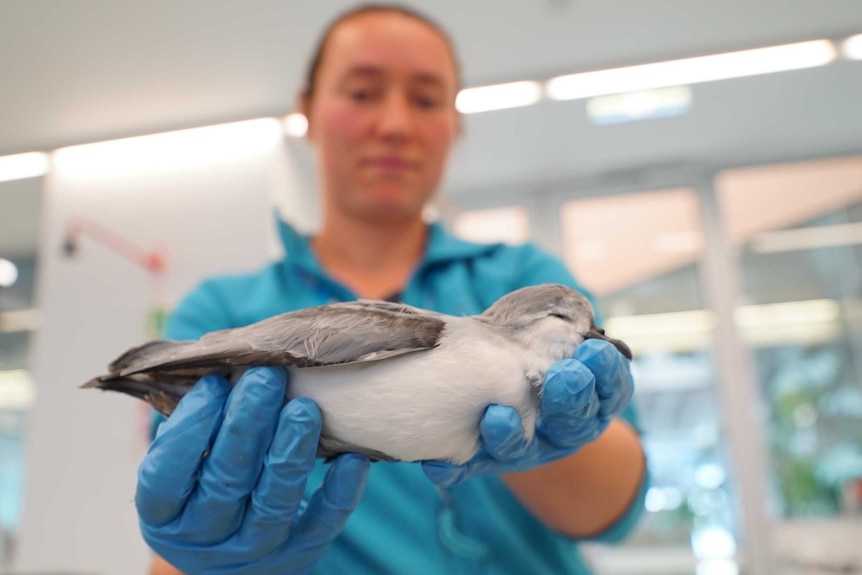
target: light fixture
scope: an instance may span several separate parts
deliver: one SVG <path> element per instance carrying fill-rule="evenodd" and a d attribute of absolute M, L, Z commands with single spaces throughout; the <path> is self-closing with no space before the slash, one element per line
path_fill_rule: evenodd
<path fill-rule="evenodd" d="M 760 329 L 786 330 L 794 326 L 810 326 L 814 324 L 835 322 L 840 319 L 841 311 L 840 305 L 837 301 L 829 299 L 819 299 L 755 305 L 742 306 L 734 310 L 734 320 L 737 326 L 743 330 Z"/>
<path fill-rule="evenodd" d="M 824 65 L 834 60 L 837 55 L 835 44 L 828 40 L 816 40 L 805 42 L 648 64 L 559 76 L 548 81 L 545 88 L 549 98 L 557 100 L 566 100 L 684 85 L 806 68 Z"/>
<path fill-rule="evenodd" d="M 58 173 L 68 177 L 95 178 L 155 171 L 169 170 L 178 166 L 207 165 L 260 153 L 275 146 L 283 136 L 282 125 L 274 118 L 261 118 L 252 120 L 163 133 L 63 148 L 55 151 L 54 166 Z"/>
<path fill-rule="evenodd" d="M 456 98 L 456 107 L 459 112 L 466 114 L 526 106 L 536 103 L 542 98 L 542 89 L 539 83 L 531 81 L 521 81 L 517 82 L 461 89 Z"/>
<path fill-rule="evenodd" d="M 769 253 L 804 250 L 819 248 L 843 246 L 847 245 L 862 244 L 862 223 L 840 224 L 771 231 L 758 234 L 751 241 L 751 250 L 756 253 Z"/>
<path fill-rule="evenodd" d="M 841 335 L 841 308 L 837 300 L 821 299 L 741 306 L 735 309 L 733 319 L 743 341 L 748 345 L 758 347 L 792 343 L 803 345 L 811 345 L 832 341 Z M 718 319 L 712 310 L 692 310 L 679 312 L 610 317 L 604 323 L 609 334 L 626 342 L 637 355 L 654 350 L 669 350 L 682 351 L 698 349 L 708 346 Z"/>
<path fill-rule="evenodd" d="M 862 60 L 862 34 L 858 34 L 844 40 L 841 45 L 841 50 L 844 57 L 851 60 Z"/>
<path fill-rule="evenodd" d="M 308 128 L 308 122 L 305 115 L 297 112 L 298 113 L 292 113 L 286 116 L 283 121 L 284 130 L 287 135 L 297 138 L 301 138 L 306 135 Z"/>
<path fill-rule="evenodd" d="M 37 177 L 44 175 L 48 170 L 49 163 L 47 154 L 39 152 L 24 153 L 4 156 L 0 156 L 0 182 L 16 180 Z"/>
<path fill-rule="evenodd" d="M 0 258 L 0 287 L 10 287 L 15 284 L 18 278 L 18 268 L 14 263 L 4 258 Z"/>
<path fill-rule="evenodd" d="M 600 96 L 589 99 L 587 103 L 587 112 L 590 119 L 595 125 L 608 125 L 641 120 L 676 116 L 684 114 L 690 109 L 692 100 L 692 89 L 687 86 L 675 86 L 666 88 Z"/>
<path fill-rule="evenodd" d="M 689 336 L 696 333 L 708 333 L 713 330 L 717 322 L 714 312 L 707 310 L 692 310 L 688 311 L 610 318 L 604 323 L 608 332 L 621 339 L 628 340 L 628 339 L 657 338 L 680 335 Z"/>

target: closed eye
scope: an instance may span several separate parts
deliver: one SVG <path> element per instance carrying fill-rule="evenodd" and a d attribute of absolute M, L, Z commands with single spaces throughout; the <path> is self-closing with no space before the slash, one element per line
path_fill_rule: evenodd
<path fill-rule="evenodd" d="M 549 315 L 563 320 L 566 321 L 571 321 L 571 319 L 569 316 L 559 313 L 555 312 L 551 312 Z"/>

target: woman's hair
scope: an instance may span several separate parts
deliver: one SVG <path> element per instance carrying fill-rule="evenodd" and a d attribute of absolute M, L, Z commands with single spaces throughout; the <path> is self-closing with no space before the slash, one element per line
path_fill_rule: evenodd
<path fill-rule="evenodd" d="M 364 4 L 342 13 L 329 24 L 320 38 L 309 65 L 302 94 L 306 98 L 311 98 L 315 92 L 318 73 L 329 37 L 339 25 L 355 17 L 371 13 L 386 13 L 402 15 L 420 22 L 430 27 L 442 37 L 449 48 L 456 74 L 457 89 L 461 86 L 460 68 L 452 40 L 441 26 L 428 17 L 408 7 L 398 4 Z"/>

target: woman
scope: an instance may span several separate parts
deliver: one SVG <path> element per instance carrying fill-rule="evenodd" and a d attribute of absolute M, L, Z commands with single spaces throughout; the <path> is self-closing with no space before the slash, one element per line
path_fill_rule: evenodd
<path fill-rule="evenodd" d="M 202 378 L 160 430 L 140 470 L 136 502 L 145 539 L 159 555 L 151 574 L 192 573 L 482 573 L 587 573 L 575 549 L 579 539 L 619 540 L 631 527 L 642 504 L 646 466 L 636 431 L 620 416 L 633 391 L 627 363 L 611 345 L 591 340 L 580 347 L 575 358 L 555 364 L 546 377 L 536 441 L 527 445 L 517 414 L 505 406 L 489 406 L 480 426 L 483 446 L 475 459 L 459 467 L 438 462 L 373 464 L 357 454 L 342 455 L 330 466 L 313 460 L 322 418 L 315 404 L 302 397 L 281 408 L 286 381 L 285 372 L 269 368 L 251 369 L 233 389 L 219 377 Z M 479 313 L 500 296 L 521 286 L 549 282 L 578 286 L 560 262 L 534 248 L 476 245 L 454 239 L 438 226 L 423 223 L 421 212 L 438 186 L 461 122 L 453 102 L 461 83 L 453 49 L 444 32 L 423 17 L 400 8 L 370 6 L 343 15 L 327 31 L 312 63 L 300 104 L 309 121 L 308 141 L 316 148 L 323 205 L 323 227 L 314 238 L 301 237 L 283 222 L 278 223 L 288 256 L 255 274 L 207 280 L 180 304 L 166 333 L 170 339 L 192 339 L 212 330 L 245 325 L 285 311 L 356 297 L 390 299 L 455 315 Z"/>

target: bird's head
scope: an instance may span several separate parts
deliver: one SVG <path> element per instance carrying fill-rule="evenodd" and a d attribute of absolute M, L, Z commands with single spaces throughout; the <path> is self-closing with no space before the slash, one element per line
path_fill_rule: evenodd
<path fill-rule="evenodd" d="M 630 360 L 633 356 L 625 342 L 607 337 L 603 329 L 595 326 L 593 307 L 587 298 L 574 289 L 558 284 L 543 284 L 520 289 L 503 296 L 481 316 L 493 324 L 506 327 L 522 342 L 545 349 L 555 360 L 571 357 L 576 347 L 585 340 L 593 338 L 610 342 Z"/>

